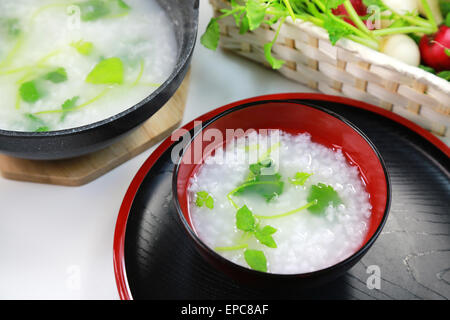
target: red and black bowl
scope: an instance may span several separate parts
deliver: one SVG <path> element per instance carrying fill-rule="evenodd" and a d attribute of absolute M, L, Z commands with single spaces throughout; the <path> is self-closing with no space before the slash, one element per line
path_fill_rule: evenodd
<path fill-rule="evenodd" d="M 203 124 L 194 137 L 190 139 L 181 139 L 189 142 L 185 146 L 175 166 L 172 183 L 173 201 L 177 211 L 177 217 L 201 256 L 215 267 L 236 280 L 246 284 L 265 287 L 280 286 L 306 286 L 319 285 L 334 279 L 345 272 L 359 261 L 373 244 L 379 235 L 387 219 L 390 205 L 391 194 L 390 181 L 383 159 L 371 141 L 357 128 L 347 120 L 336 114 L 320 107 L 303 105 L 287 102 L 272 102 L 257 102 L 237 106 L 227 110 Z M 240 130 L 243 134 L 248 130 L 277 129 L 293 134 L 310 133 L 312 141 L 333 149 L 341 149 L 348 162 L 358 168 L 370 197 L 372 208 L 368 232 L 363 243 L 357 251 L 346 259 L 327 268 L 308 273 L 298 274 L 278 274 L 256 271 L 236 264 L 226 259 L 205 244 L 195 232 L 189 211 L 189 195 L 188 190 L 191 178 L 199 169 L 205 159 L 204 154 L 209 154 L 214 150 L 221 147 L 232 141 L 215 141 L 205 134 L 210 128 L 222 133 L 222 137 L 227 137 L 226 129 Z"/>
<path fill-rule="evenodd" d="M 198 27 L 199 0 L 156 0 L 165 11 L 174 25 L 178 47 L 178 61 L 172 73 L 160 87 L 142 101 L 122 112 L 104 120 L 80 127 L 65 130 L 45 132 L 23 132 L 0 130 L 0 152 L 15 157 L 39 160 L 52 160 L 76 157 L 105 148 L 143 123 L 158 111 L 173 95 L 181 84 L 188 70 L 195 45 Z"/>

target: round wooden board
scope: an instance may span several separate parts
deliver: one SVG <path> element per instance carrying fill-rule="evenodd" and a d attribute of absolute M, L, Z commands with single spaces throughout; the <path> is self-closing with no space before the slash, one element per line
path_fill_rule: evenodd
<path fill-rule="evenodd" d="M 189 87 L 190 73 L 189 71 L 181 86 L 167 104 L 141 126 L 129 135 L 105 149 L 84 156 L 66 160 L 46 161 L 38 161 L 15 158 L 0 154 L 0 172 L 4 178 L 15 180 L 69 186 L 81 186 L 94 180 L 141 153 L 163 139 L 179 126 L 183 117 Z"/>

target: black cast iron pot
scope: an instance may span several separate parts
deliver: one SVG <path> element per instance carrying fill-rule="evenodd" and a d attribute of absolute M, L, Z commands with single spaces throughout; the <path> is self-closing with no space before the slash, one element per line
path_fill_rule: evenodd
<path fill-rule="evenodd" d="M 174 24 L 178 46 L 178 62 L 169 78 L 155 91 L 142 101 L 130 108 L 116 115 L 101 121 L 84 126 L 66 130 L 46 132 L 20 132 L 0 130 L 0 152 L 15 157 L 37 160 L 52 160 L 76 157 L 97 151 L 108 146 L 140 125 L 154 114 L 171 98 L 182 82 L 187 72 L 195 45 L 198 26 L 198 14 L 199 0 L 157 0 L 161 6 L 167 13 Z"/>

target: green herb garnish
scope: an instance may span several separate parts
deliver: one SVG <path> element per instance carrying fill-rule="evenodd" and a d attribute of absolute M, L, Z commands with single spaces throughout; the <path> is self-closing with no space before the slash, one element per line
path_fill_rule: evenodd
<path fill-rule="evenodd" d="M 251 210 L 245 205 L 239 209 L 236 214 L 236 227 L 240 230 L 244 231 L 245 232 L 254 232 L 256 229 L 256 221 Z"/>
<path fill-rule="evenodd" d="M 81 20 L 84 21 L 93 21 L 97 20 L 106 16 L 110 13 L 110 9 L 108 5 L 105 1 L 99 0 L 88 0 L 88 1 L 77 3 L 77 5 L 80 9 L 81 13 Z"/>
<path fill-rule="evenodd" d="M 50 72 L 44 76 L 44 79 L 48 80 L 54 83 L 59 83 L 67 81 L 68 77 L 65 68 L 61 67 L 55 70 L 51 72 Z"/>
<path fill-rule="evenodd" d="M 244 251 L 244 256 L 245 260 L 250 267 L 255 270 L 263 272 L 267 272 L 267 260 L 263 251 L 250 249 L 248 249 Z"/>
<path fill-rule="evenodd" d="M 61 116 L 61 121 L 63 121 L 67 115 L 68 111 L 69 112 L 76 107 L 76 104 L 79 99 L 79 96 L 75 96 L 74 98 L 68 99 L 63 103 L 61 107 L 63 111 L 62 115 Z"/>
<path fill-rule="evenodd" d="M 450 70 L 446 70 L 448 71 L 444 71 L 437 73 L 437 76 L 442 78 L 448 81 L 450 81 Z"/>
<path fill-rule="evenodd" d="M 94 46 L 92 42 L 85 41 L 81 40 L 78 41 L 71 44 L 71 46 L 75 48 L 80 54 L 87 56 L 91 54 L 94 48 Z"/>
<path fill-rule="evenodd" d="M 253 181 L 247 182 L 241 185 L 232 191 L 229 195 L 241 195 L 247 193 L 253 193 L 258 194 L 265 198 L 267 202 L 269 202 L 278 196 L 282 194 L 284 187 L 284 182 L 280 180 L 281 176 L 277 174 L 270 176 L 258 176 L 258 179 Z M 272 180 L 264 180 L 262 179 L 274 179 Z"/>
<path fill-rule="evenodd" d="M 0 31 L 5 30 L 6 31 L 6 35 L 12 38 L 15 38 L 19 36 L 22 32 L 20 24 L 20 20 L 16 18 L 0 18 Z"/>
<path fill-rule="evenodd" d="M 210 209 L 213 209 L 214 207 L 214 200 L 210 194 L 208 192 L 204 191 L 200 191 L 196 193 L 196 199 L 195 204 L 199 207 L 201 207 L 205 206 Z"/>
<path fill-rule="evenodd" d="M 50 130 L 46 123 L 40 118 L 30 113 L 25 113 L 24 115 L 29 122 L 32 129 L 31 130 L 35 132 L 45 132 L 50 131 Z"/>
<path fill-rule="evenodd" d="M 116 0 L 118 5 L 120 8 L 128 10 L 132 8 L 123 0 Z"/>
<path fill-rule="evenodd" d="M 297 172 L 293 178 L 289 179 L 289 182 L 294 185 L 296 185 L 303 186 L 308 179 L 308 178 L 312 176 L 313 175 L 308 173 L 302 172 Z"/>
<path fill-rule="evenodd" d="M 49 127 L 45 126 L 41 127 L 39 127 L 39 128 L 34 131 L 36 132 L 46 132 L 50 131 Z"/>
<path fill-rule="evenodd" d="M 248 0 L 246 3 L 245 7 L 246 11 L 246 16 L 248 20 L 249 30 L 252 31 L 258 28 L 259 28 L 265 17 L 267 8 L 265 1 L 255 0 Z"/>
<path fill-rule="evenodd" d="M 257 240 L 262 244 L 267 246 L 271 248 L 277 248 L 276 242 L 274 240 L 272 236 L 277 230 L 271 226 L 267 225 L 261 229 L 257 229 L 255 233 L 254 233 Z"/>
<path fill-rule="evenodd" d="M 19 94 L 22 99 L 26 102 L 30 103 L 34 103 L 39 100 L 43 96 L 43 92 L 39 89 L 37 83 L 33 80 L 34 81 L 29 81 L 22 84 L 21 85 L 19 89 Z"/>
<path fill-rule="evenodd" d="M 236 217 L 236 227 L 240 230 L 254 235 L 257 240 L 262 244 L 267 246 L 271 248 L 276 248 L 277 246 L 272 236 L 277 230 L 271 226 L 267 225 L 262 228 L 261 229 L 257 223 L 255 216 L 249 208 L 245 205 L 237 210 Z"/>
<path fill-rule="evenodd" d="M 212 50 L 216 50 L 218 46 L 220 35 L 220 30 L 219 25 L 216 18 L 215 20 L 214 18 L 210 20 L 210 21 L 204 34 L 202 35 L 200 40 L 203 45 L 207 48 Z"/>
<path fill-rule="evenodd" d="M 86 82 L 94 84 L 122 84 L 124 80 L 124 67 L 123 63 L 121 59 L 116 57 L 105 59 L 99 62 L 89 74 L 86 79 Z"/>
<path fill-rule="evenodd" d="M 318 183 L 317 185 L 313 185 L 310 190 L 309 194 L 306 200 L 311 203 L 315 201 L 316 203 L 308 208 L 309 211 L 313 213 L 318 214 L 324 213 L 327 207 L 331 205 L 335 207 L 342 203 L 342 201 L 337 192 L 330 186 L 322 183 Z"/>

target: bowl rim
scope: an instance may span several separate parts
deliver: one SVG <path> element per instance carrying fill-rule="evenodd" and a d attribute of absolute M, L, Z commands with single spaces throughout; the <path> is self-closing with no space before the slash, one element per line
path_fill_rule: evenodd
<path fill-rule="evenodd" d="M 302 102 L 298 102 L 286 100 L 263 100 L 238 105 L 221 112 L 204 123 L 201 128 L 191 138 L 187 144 L 174 167 L 172 178 L 172 185 L 173 203 L 177 212 L 178 221 L 181 223 L 191 239 L 199 247 L 209 255 L 216 259 L 221 263 L 245 274 L 249 274 L 274 279 L 287 279 L 312 278 L 336 271 L 359 260 L 364 256 L 376 240 L 384 227 L 388 218 L 391 204 L 392 192 L 390 177 L 384 159 L 374 144 L 363 131 L 344 117 L 332 111 L 320 106 L 303 105 Z M 386 203 L 381 221 L 374 233 L 357 251 L 343 260 L 328 267 L 309 272 L 303 273 L 284 274 L 276 273 L 264 272 L 248 268 L 233 262 L 225 258 L 207 245 L 201 240 L 186 220 L 179 202 L 178 188 L 178 175 L 181 162 L 187 148 L 194 140 L 205 129 L 219 119 L 233 112 L 249 107 L 261 105 L 272 102 L 287 103 L 300 106 L 313 108 L 330 115 L 341 121 L 355 132 L 361 136 L 374 152 L 383 170 L 386 183 Z"/>
<path fill-rule="evenodd" d="M 199 11 L 198 0 L 193 0 L 194 5 L 192 8 L 195 18 L 191 22 L 195 27 L 193 32 L 188 38 L 193 40 L 191 42 L 187 41 L 188 46 L 185 52 L 180 49 L 178 58 L 175 66 L 169 77 L 155 90 L 149 95 L 137 103 L 128 108 L 127 109 L 102 120 L 84 125 L 66 129 L 42 132 L 15 131 L 0 129 L 0 136 L 22 138 L 33 138 L 37 137 L 41 138 L 65 136 L 84 131 L 88 131 L 112 122 L 133 112 L 148 103 L 165 90 L 168 85 L 173 82 L 174 79 L 181 74 L 186 65 L 193 53 L 196 43 L 199 20 Z"/>

